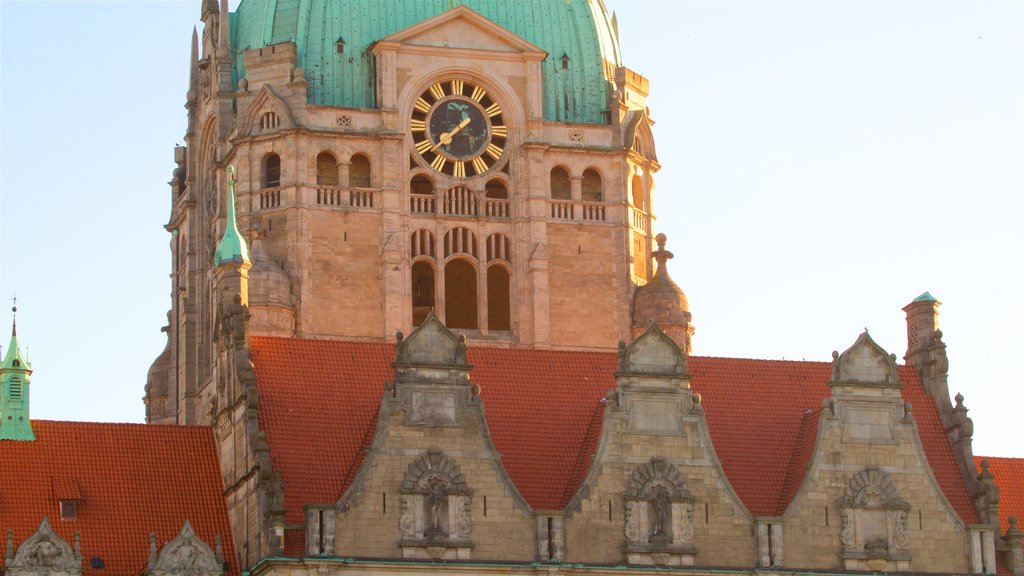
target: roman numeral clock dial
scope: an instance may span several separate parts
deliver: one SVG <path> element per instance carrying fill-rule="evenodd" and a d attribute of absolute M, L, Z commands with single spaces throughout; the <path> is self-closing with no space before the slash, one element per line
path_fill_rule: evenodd
<path fill-rule="evenodd" d="M 503 156 L 508 142 L 508 128 L 503 120 L 504 109 L 485 89 L 470 82 L 456 79 L 434 83 L 420 95 L 414 103 L 407 129 L 412 139 L 414 152 L 423 163 L 437 172 L 458 178 L 468 178 L 488 172 Z"/>

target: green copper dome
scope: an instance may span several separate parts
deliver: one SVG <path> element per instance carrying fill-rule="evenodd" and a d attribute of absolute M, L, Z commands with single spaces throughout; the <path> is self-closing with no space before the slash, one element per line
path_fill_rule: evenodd
<path fill-rule="evenodd" d="M 621 60 L 616 34 L 601 0 L 376 0 L 242 0 L 231 17 L 234 82 L 246 76 L 242 60 L 242 51 L 290 41 L 297 45 L 298 61 L 308 82 L 308 99 L 311 104 L 345 107 L 375 108 L 373 55 L 367 49 L 373 42 L 460 5 L 465 6 L 548 52 L 548 58 L 542 64 L 544 118 L 550 121 L 601 124 L 609 122 L 606 116 L 611 79 Z M 345 43 L 344 53 L 338 53 L 336 44 L 340 37 Z M 563 69 L 562 54 L 569 58 L 568 66 Z"/>

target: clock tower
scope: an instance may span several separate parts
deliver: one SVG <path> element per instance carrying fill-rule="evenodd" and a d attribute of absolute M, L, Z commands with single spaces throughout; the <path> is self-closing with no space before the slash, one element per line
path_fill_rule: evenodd
<path fill-rule="evenodd" d="M 150 422 L 207 423 L 230 395 L 214 386 L 220 366 L 224 310 L 232 308 L 217 288 L 214 257 L 218 242 L 234 224 L 252 249 L 246 300 L 251 334 L 301 338 L 389 341 L 421 324 L 429 312 L 476 346 L 549 349 L 614 350 L 619 340 L 631 340 L 633 293 L 651 279 L 652 193 L 658 165 L 646 102 L 648 80 L 622 65 L 613 21 L 598 0 L 494 2 L 463 1 L 451 8 L 432 3 L 400 3 L 374 17 L 332 18 L 298 13 L 313 8 L 276 2 L 242 2 L 229 18 L 229 4 L 203 1 L 203 33 L 194 37 L 186 145 L 176 149 L 170 222 L 173 268 L 168 347 L 151 368 L 145 401 Z M 315 9 L 362 15 L 348 0 L 325 0 Z M 234 171 L 234 206 L 229 208 L 228 171 Z M 316 20 L 316 31 L 300 24 Z M 548 25 L 532 24 L 542 14 Z"/>

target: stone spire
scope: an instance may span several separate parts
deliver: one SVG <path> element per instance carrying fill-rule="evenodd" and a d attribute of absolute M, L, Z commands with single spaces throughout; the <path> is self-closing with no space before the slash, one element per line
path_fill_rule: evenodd
<path fill-rule="evenodd" d="M 21 353 L 16 332 L 16 317 L 12 322 L 12 335 L 6 354 L 0 367 L 0 440 L 35 440 L 29 418 L 29 376 L 32 372 L 30 364 Z M 17 309 L 15 305 L 11 310 L 16 316 Z"/>
<path fill-rule="evenodd" d="M 228 0 L 221 0 L 220 13 L 218 24 L 217 53 L 217 57 L 230 57 L 230 24 L 229 26 L 230 15 L 228 5 Z"/>
<path fill-rule="evenodd" d="M 197 28 L 194 27 L 191 42 L 190 64 L 189 87 L 187 95 L 187 99 L 190 103 L 194 102 L 198 95 L 199 85 L 199 41 Z"/>
<path fill-rule="evenodd" d="M 235 214 L 234 175 L 234 170 L 232 166 L 228 166 L 227 172 L 228 176 L 228 187 L 227 224 L 214 256 L 214 266 L 218 267 L 224 264 L 233 263 L 250 263 L 248 249 L 245 239 L 239 231 Z"/>
<path fill-rule="evenodd" d="M 664 234 L 657 234 L 656 239 L 659 249 L 651 254 L 658 263 L 655 275 L 646 285 L 638 287 L 634 295 L 632 323 L 633 335 L 638 336 L 644 332 L 651 323 L 655 323 L 667 335 L 675 341 L 686 354 L 691 354 L 691 339 L 694 329 L 690 322 L 691 318 L 685 293 L 673 282 L 667 270 L 667 261 L 675 256 L 664 248 L 668 237 Z"/>

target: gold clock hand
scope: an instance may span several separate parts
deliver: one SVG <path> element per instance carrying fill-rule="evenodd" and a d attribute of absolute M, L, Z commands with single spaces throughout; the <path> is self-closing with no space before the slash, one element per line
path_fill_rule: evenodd
<path fill-rule="evenodd" d="M 438 147 L 449 144 L 453 136 L 460 131 L 470 123 L 471 119 L 467 117 L 449 132 L 443 132 L 436 143 L 429 150 L 433 152 L 436 151 Z"/>

